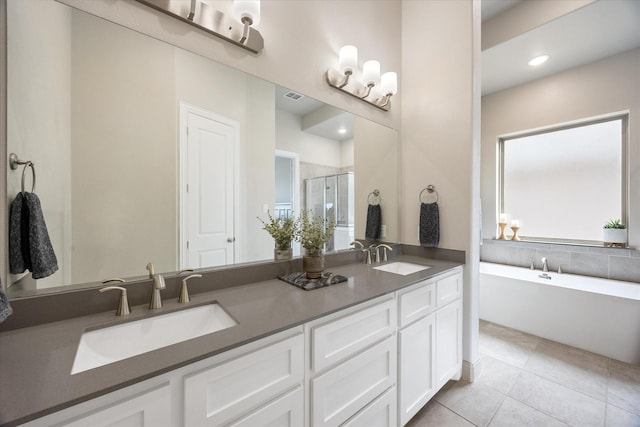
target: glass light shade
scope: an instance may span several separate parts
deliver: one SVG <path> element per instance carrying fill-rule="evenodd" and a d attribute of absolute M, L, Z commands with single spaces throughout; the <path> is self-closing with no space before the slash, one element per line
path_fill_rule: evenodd
<path fill-rule="evenodd" d="M 252 20 L 252 25 L 258 25 L 260 21 L 260 0 L 234 0 L 234 16 L 238 21 L 242 22 L 242 18 L 247 17 Z"/>
<path fill-rule="evenodd" d="M 381 80 L 382 92 L 386 95 L 393 95 L 397 93 L 397 74 L 394 72 L 387 72 L 381 75 Z"/>
<path fill-rule="evenodd" d="M 362 79 L 362 83 L 367 86 L 371 84 L 376 86 L 380 81 L 380 63 L 375 60 L 368 60 L 363 65 Z"/>
<path fill-rule="evenodd" d="M 339 52 L 339 71 L 344 74 L 344 73 L 349 72 L 354 73 L 357 68 L 357 47 L 350 45 L 346 45 L 341 48 Z"/>

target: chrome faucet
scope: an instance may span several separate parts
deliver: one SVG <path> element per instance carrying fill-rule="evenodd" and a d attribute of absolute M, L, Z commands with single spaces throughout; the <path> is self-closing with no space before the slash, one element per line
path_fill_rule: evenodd
<path fill-rule="evenodd" d="M 549 271 L 548 268 L 547 259 L 548 258 L 544 257 L 541 259 L 542 265 L 542 270 L 543 272 L 547 272 Z"/>
<path fill-rule="evenodd" d="M 356 240 L 352 242 L 349 245 L 354 247 L 354 250 L 356 247 L 360 247 L 358 248 L 363 249 L 364 247 L 364 245 L 359 241 Z"/>
<path fill-rule="evenodd" d="M 166 288 L 164 277 L 162 275 L 154 273 L 154 268 L 153 263 L 147 263 L 146 269 L 149 270 L 149 275 L 153 280 L 151 297 L 149 305 L 149 309 L 157 309 L 162 307 L 162 303 L 160 291 Z"/>

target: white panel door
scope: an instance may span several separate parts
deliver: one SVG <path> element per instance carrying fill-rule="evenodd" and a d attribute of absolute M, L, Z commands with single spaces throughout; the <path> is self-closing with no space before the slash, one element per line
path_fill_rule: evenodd
<path fill-rule="evenodd" d="M 221 117 L 217 117 L 196 111 L 186 111 L 187 128 L 186 133 L 186 161 L 181 163 L 187 170 L 182 172 L 183 179 L 181 191 L 183 195 L 182 230 L 184 234 L 182 238 L 183 245 L 182 268 L 200 268 L 230 264 L 234 262 L 235 239 L 234 230 L 235 147 L 238 136 L 238 125 Z"/>

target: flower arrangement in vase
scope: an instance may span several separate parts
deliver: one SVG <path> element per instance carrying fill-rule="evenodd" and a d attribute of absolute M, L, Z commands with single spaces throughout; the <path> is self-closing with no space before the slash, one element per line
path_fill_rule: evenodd
<path fill-rule="evenodd" d="M 332 238 L 335 227 L 335 222 L 331 221 L 325 224 L 325 222 L 322 218 L 315 216 L 310 212 L 303 211 L 299 221 L 296 238 L 306 250 L 303 256 L 303 269 L 307 274 L 307 278 L 312 279 L 319 278 L 324 270 L 324 245 Z"/>
<path fill-rule="evenodd" d="M 263 229 L 267 231 L 273 238 L 275 243 L 274 256 L 274 260 L 287 260 L 292 259 L 292 251 L 291 242 L 295 239 L 298 229 L 298 222 L 293 216 L 289 217 L 281 217 L 275 218 L 267 211 L 268 217 L 267 223 L 258 217 L 258 218 L 263 224 Z"/>

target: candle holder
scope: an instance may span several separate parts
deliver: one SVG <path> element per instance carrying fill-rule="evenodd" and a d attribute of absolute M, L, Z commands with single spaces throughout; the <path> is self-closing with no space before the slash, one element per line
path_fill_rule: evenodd
<path fill-rule="evenodd" d="M 510 227 L 513 232 L 513 236 L 512 236 L 511 240 L 514 240 L 519 241 L 520 239 L 517 235 L 517 233 L 520 228 L 521 227 L 514 226 L 512 226 Z"/>
<path fill-rule="evenodd" d="M 499 223 L 500 230 L 500 234 L 498 238 L 500 240 L 506 240 L 506 237 L 504 233 L 507 223 L 500 222 L 502 223 Z"/>

